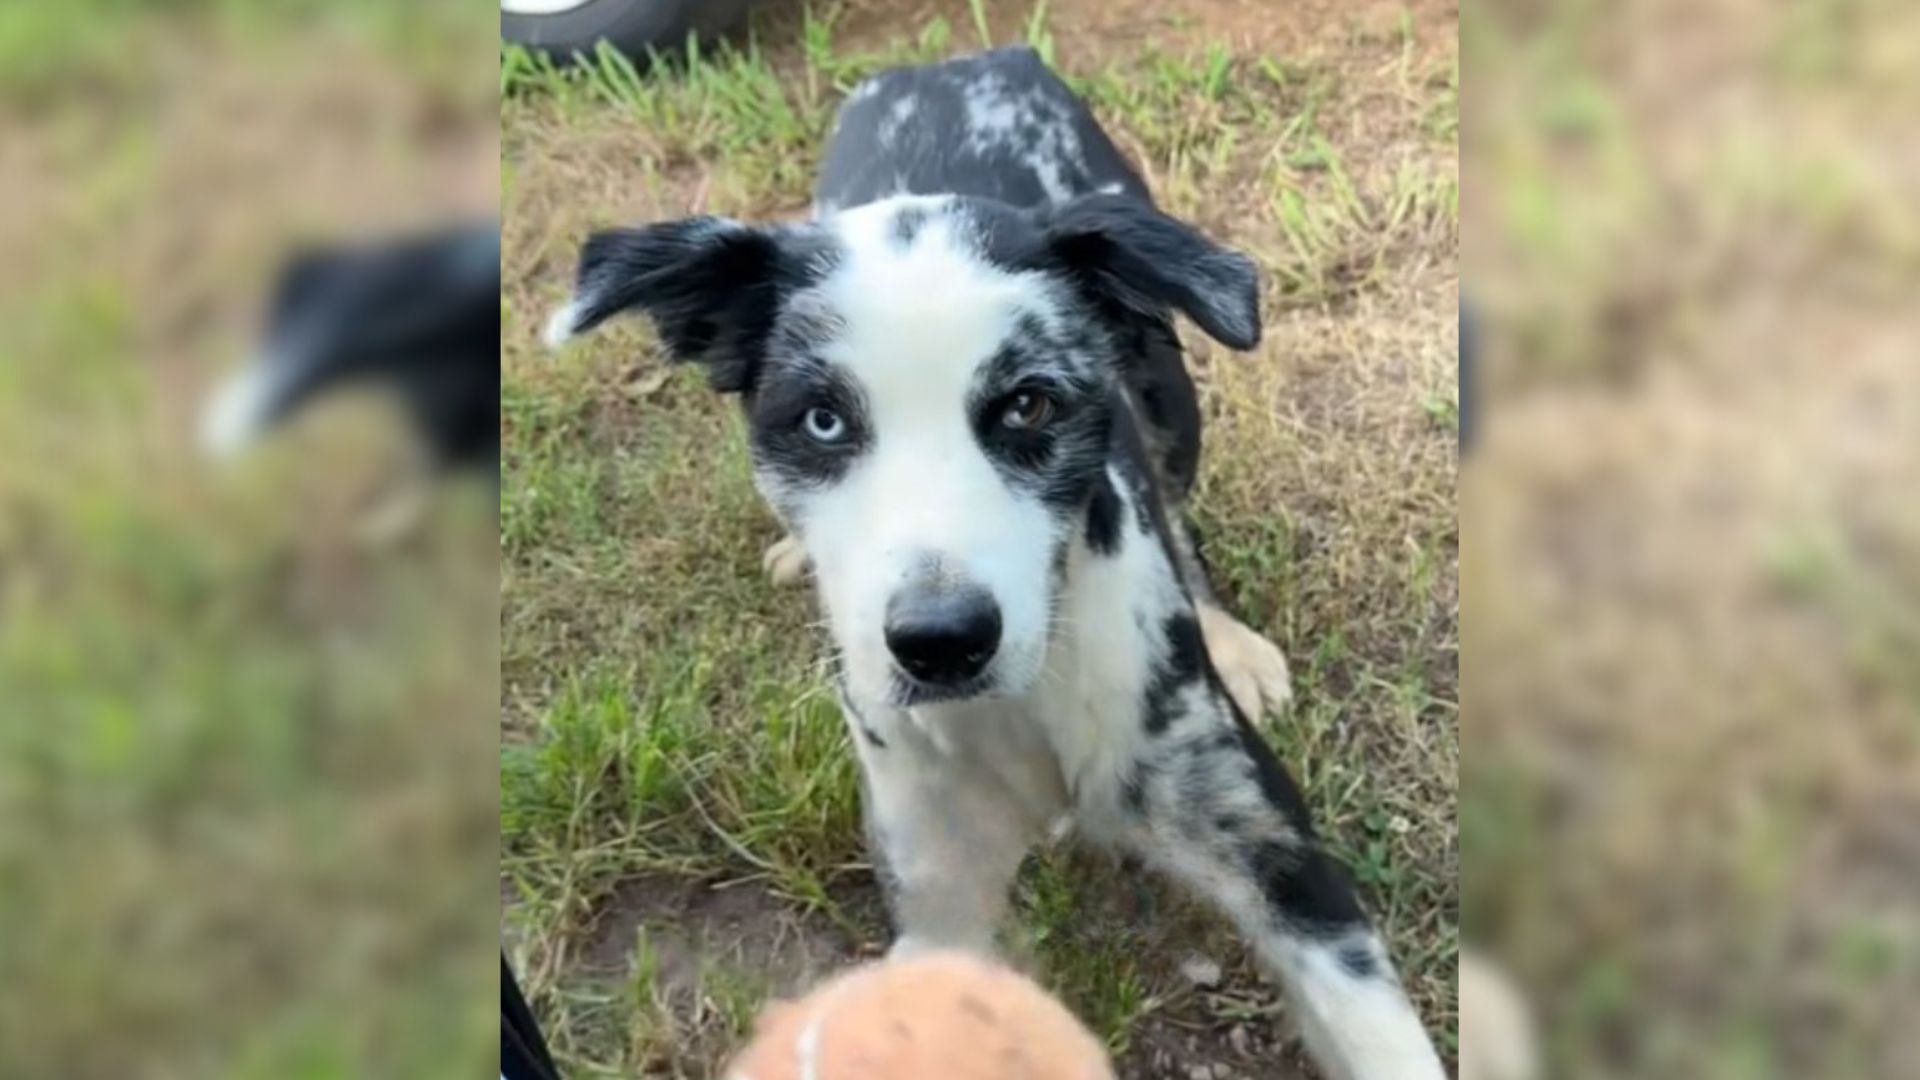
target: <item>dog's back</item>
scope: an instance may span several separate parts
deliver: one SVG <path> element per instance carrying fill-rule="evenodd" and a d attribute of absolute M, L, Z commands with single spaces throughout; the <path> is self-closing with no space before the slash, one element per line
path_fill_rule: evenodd
<path fill-rule="evenodd" d="M 840 108 L 815 190 L 815 213 L 824 215 L 898 195 L 962 194 L 1029 208 L 1063 203 L 1091 194 L 1121 194 L 1152 205 L 1150 190 L 1100 126 L 1086 104 L 1028 47 L 1007 47 L 932 64 L 880 72 L 859 84 Z M 1127 374 L 1163 493 L 1176 503 L 1191 489 L 1200 456 L 1200 417 L 1196 394 L 1168 313 L 1118 312 L 1128 351 L 1141 360 Z"/>
<path fill-rule="evenodd" d="M 1021 207 L 1063 202 L 1097 192 L 1125 194 L 1151 202 L 1147 188 L 1100 127 L 1084 103 L 1029 48 L 1008 47 L 934 64 L 881 72 L 862 82 L 841 107 L 816 187 L 814 204 L 820 214 L 859 205 L 895 194 L 957 194 L 988 198 Z"/>

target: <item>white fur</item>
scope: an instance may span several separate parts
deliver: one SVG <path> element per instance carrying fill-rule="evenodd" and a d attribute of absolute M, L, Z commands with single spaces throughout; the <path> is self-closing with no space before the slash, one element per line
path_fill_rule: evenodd
<path fill-rule="evenodd" d="M 548 347 L 556 349 L 561 347 L 575 335 L 578 323 L 581 306 L 578 301 L 569 301 L 551 314 L 543 329 L 543 340 Z"/>
<path fill-rule="evenodd" d="M 913 118 L 917 110 L 918 100 L 914 94 L 904 94 L 889 105 L 886 116 L 879 126 L 878 137 L 884 143 L 889 143 L 899 138 Z"/>
<path fill-rule="evenodd" d="M 1473 951 L 1463 948 L 1459 958 L 1459 990 L 1460 1040 L 1459 1071 L 1461 1080 L 1534 1080 L 1539 1074 L 1539 1043 L 1529 1011 L 1519 991 L 1499 969 Z"/>
<path fill-rule="evenodd" d="M 228 377 L 211 398 L 201 418 L 200 438 L 203 449 L 212 456 L 226 457 L 244 449 L 255 441 L 265 427 L 280 380 L 273 357 L 263 357 Z"/>
<path fill-rule="evenodd" d="M 1417 1016 L 1399 985 L 1384 979 L 1356 979 L 1344 970 L 1332 946 L 1316 944 L 1290 950 L 1288 954 L 1267 958 L 1269 964 L 1281 968 L 1293 1013 L 1298 1016 L 1303 1038 L 1329 1080 L 1442 1080 L 1445 1076 Z"/>
<path fill-rule="evenodd" d="M 1012 151 L 1032 170 L 1050 202 L 1066 202 L 1079 193 L 1067 181 L 1066 166 L 1084 167 L 1083 150 L 1078 135 L 1070 124 L 1054 122 L 1041 111 L 1051 104 L 1037 95 L 1015 93 L 998 74 L 989 74 L 967 85 L 963 93 L 969 152 L 984 158 L 999 152 Z"/>

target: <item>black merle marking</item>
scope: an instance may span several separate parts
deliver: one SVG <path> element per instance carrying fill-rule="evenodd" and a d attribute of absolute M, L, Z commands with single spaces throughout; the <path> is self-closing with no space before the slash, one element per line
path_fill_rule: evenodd
<path fill-rule="evenodd" d="M 1047 220 L 1047 255 L 1052 269 L 1065 272 L 1099 302 L 1114 303 L 1152 318 L 1174 309 L 1186 314 L 1213 338 L 1235 349 L 1248 350 L 1259 342 L 1258 279 L 1254 264 L 1244 255 L 1214 244 L 1191 227 L 1123 195 L 1093 195 L 1062 206 Z"/>
<path fill-rule="evenodd" d="M 838 480 L 871 445 L 872 433 L 865 398 L 858 385 L 841 370 L 804 354 L 782 356 L 778 361 L 761 363 L 753 393 L 742 399 L 749 422 L 749 437 L 757 467 L 780 478 L 785 484 L 802 488 L 824 486 Z M 842 441 L 830 444 L 817 441 L 803 428 L 807 414 L 818 407 L 832 411 L 848 426 Z"/>
<path fill-rule="evenodd" d="M 1115 402 L 1111 377 L 1097 362 L 1030 315 L 1019 319 L 1010 338 L 978 367 L 972 377 L 966 405 L 977 444 L 1009 485 L 1031 492 L 1062 519 L 1082 513 L 1104 473 Z M 1004 423 L 1007 408 L 1020 393 L 1043 394 L 1055 404 L 1051 422 L 1038 430 L 1012 429 Z"/>
<path fill-rule="evenodd" d="M 1342 866 L 1326 853 L 1311 845 L 1268 839 L 1251 843 L 1244 855 L 1248 871 L 1258 883 L 1276 920 L 1299 933 L 1332 938 L 1369 925 L 1359 906 L 1351 878 Z"/>
<path fill-rule="evenodd" d="M 910 247 L 929 219 L 929 213 L 925 207 L 912 206 L 902 209 L 896 216 L 893 223 L 893 236 L 896 242 L 903 247 Z"/>
<path fill-rule="evenodd" d="M 1272 749 L 1235 709 L 1236 734 L 1254 780 L 1260 788 L 1266 802 L 1284 815 L 1294 831 L 1304 841 L 1311 841 L 1314 836 L 1311 815 L 1297 785 L 1280 762 Z"/>
<path fill-rule="evenodd" d="M 1190 610 L 1180 610 L 1168 617 L 1163 626 L 1168 652 L 1153 672 L 1144 700 L 1145 726 L 1150 735 L 1165 734 L 1174 718 L 1174 700 L 1179 693 L 1202 678 L 1209 669 L 1204 643 L 1197 620 Z"/>
<path fill-rule="evenodd" d="M 1111 480 L 1103 473 L 1095 483 L 1093 495 L 1088 507 L 1085 537 L 1089 549 L 1096 555 L 1111 556 L 1118 551 L 1121 538 L 1121 507 L 1118 494 L 1114 491 Z"/>
<path fill-rule="evenodd" d="M 1123 390 L 1116 389 L 1111 399 L 1112 422 L 1109 429 L 1108 459 L 1115 464 L 1129 488 L 1127 494 L 1139 529 L 1167 551 L 1174 550 L 1173 535 L 1165 510 L 1164 500 L 1138 423 Z M 1185 579 L 1179 560 L 1175 560 L 1175 569 L 1183 587 L 1191 593 L 1192 587 Z"/>
<path fill-rule="evenodd" d="M 1379 962 L 1372 948 L 1361 943 L 1351 943 L 1340 948 L 1337 957 L 1340 964 L 1354 978 L 1363 980 L 1377 977 L 1381 972 Z"/>
<path fill-rule="evenodd" d="M 1060 180 L 1074 193 L 1087 193 L 1110 185 L 1145 203 L 1149 191 L 1082 101 L 1029 48 L 1010 47 L 935 64 L 880 72 L 862 85 L 840 109 L 815 190 L 815 203 L 824 209 L 856 206 L 895 194 L 973 194 L 1017 206 L 1041 205 L 1052 197 L 1036 162 L 1041 154 L 1057 168 Z M 976 128 L 969 117 L 969 92 L 1031 116 L 1034 122 L 1007 133 Z M 1066 138 L 1044 139 L 1038 124 L 1072 132 L 1070 146 Z M 907 121 L 896 119 L 903 108 L 912 112 Z"/>

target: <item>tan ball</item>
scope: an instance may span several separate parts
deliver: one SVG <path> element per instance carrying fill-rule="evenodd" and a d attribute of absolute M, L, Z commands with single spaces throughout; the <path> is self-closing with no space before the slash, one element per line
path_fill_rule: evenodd
<path fill-rule="evenodd" d="M 1105 1050 L 1064 1006 L 1019 974 L 965 955 L 935 954 L 858 968 L 828 981 L 797 1001 L 773 1005 L 763 1014 L 753 1040 L 724 1076 L 734 1080 L 1114 1080 Z"/>

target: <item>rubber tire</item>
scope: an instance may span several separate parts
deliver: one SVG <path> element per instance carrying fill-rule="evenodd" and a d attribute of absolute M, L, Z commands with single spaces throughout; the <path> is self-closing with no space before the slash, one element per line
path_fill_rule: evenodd
<path fill-rule="evenodd" d="M 579 7 L 558 14 L 538 15 L 501 13 L 501 35 L 504 41 L 544 52 L 556 60 L 569 60 L 578 55 L 591 56 L 602 39 L 628 55 L 643 56 L 649 48 L 665 52 L 683 48 L 690 32 L 706 39 L 722 33 L 737 23 L 753 0 L 591 0 Z"/>

